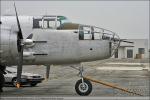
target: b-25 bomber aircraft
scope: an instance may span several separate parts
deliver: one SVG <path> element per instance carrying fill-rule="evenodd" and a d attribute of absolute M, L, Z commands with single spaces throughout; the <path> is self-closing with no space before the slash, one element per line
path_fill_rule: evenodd
<path fill-rule="evenodd" d="M 17 65 L 17 86 L 19 89 L 21 82 L 22 65 L 43 65 L 47 66 L 46 74 L 47 78 L 49 77 L 50 65 L 54 64 L 67 64 L 74 68 L 79 70 L 81 79 L 76 82 L 75 88 L 76 92 L 80 95 L 84 96 L 90 94 L 92 90 L 92 83 L 88 80 L 84 79 L 83 74 L 83 67 L 81 66 L 81 62 L 93 61 L 98 60 L 110 58 L 118 48 L 121 42 L 125 42 L 132 43 L 125 40 L 121 40 L 117 34 L 113 32 L 106 29 L 101 28 L 89 25 L 84 25 L 70 22 L 65 16 L 52 15 L 36 16 L 18 16 L 17 10 L 14 4 L 15 12 L 15 16 L 1 16 L 0 25 L 1 29 L 0 36 L 0 91 L 2 92 L 3 85 L 5 81 L 4 79 L 5 67 L 10 66 Z"/>

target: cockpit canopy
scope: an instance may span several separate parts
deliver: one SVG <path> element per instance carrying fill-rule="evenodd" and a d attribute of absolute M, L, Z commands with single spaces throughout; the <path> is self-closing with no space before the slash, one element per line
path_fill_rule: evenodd
<path fill-rule="evenodd" d="M 34 17 L 33 20 L 33 28 L 35 29 L 39 28 L 48 29 L 62 29 L 60 27 L 64 26 L 62 25 L 66 23 L 71 23 L 68 19 L 67 17 L 63 16 L 40 16 L 38 17 Z"/>

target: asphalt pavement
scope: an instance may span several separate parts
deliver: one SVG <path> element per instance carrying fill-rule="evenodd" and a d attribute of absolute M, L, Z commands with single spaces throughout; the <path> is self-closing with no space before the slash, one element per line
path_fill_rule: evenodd
<path fill-rule="evenodd" d="M 150 91 L 149 83 L 150 85 L 149 70 L 149 63 L 148 59 L 141 60 L 139 59 L 134 60 L 130 59 L 124 59 L 120 60 L 112 59 L 106 59 L 108 60 L 103 60 L 83 63 L 84 69 L 84 75 L 92 78 L 98 80 L 100 80 L 115 84 L 117 86 L 119 86 L 125 88 L 129 90 L 143 95 L 143 97 L 148 97 L 150 96 L 149 89 Z M 68 66 L 55 65 L 51 67 L 50 76 L 49 80 L 45 80 L 41 83 L 34 87 L 31 87 L 27 85 L 23 86 L 19 89 L 16 88 L 10 85 L 6 85 L 4 88 L 4 92 L 2 94 L 1 92 L 1 97 L 37 97 L 35 96 L 44 97 L 78 97 L 80 96 L 76 93 L 74 88 L 75 86 L 76 81 L 80 79 L 78 75 L 78 71 Z M 93 88 L 92 93 L 88 96 L 91 97 L 139 97 L 138 95 L 130 94 L 132 93 L 127 93 L 117 89 L 108 87 L 97 83 L 91 83 L 93 84 Z M 34 65 L 30 66 L 25 66 L 23 67 L 23 71 L 32 73 L 36 73 L 40 74 L 44 77 L 45 77 L 45 73 L 46 67 L 42 65 Z"/>

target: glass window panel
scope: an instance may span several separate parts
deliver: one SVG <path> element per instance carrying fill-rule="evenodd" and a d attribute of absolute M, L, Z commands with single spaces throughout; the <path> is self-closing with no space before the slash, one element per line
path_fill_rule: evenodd
<path fill-rule="evenodd" d="M 49 21 L 49 28 L 54 29 L 55 29 L 55 25 L 56 27 L 55 22 L 56 21 Z"/>

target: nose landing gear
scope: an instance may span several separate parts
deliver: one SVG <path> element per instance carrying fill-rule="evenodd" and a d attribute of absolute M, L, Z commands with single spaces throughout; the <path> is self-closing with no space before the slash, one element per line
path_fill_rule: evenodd
<path fill-rule="evenodd" d="M 75 87 L 76 92 L 80 95 L 82 96 L 86 96 L 90 94 L 92 91 L 92 86 L 91 82 L 85 79 L 84 78 L 82 83 L 82 79 L 81 79 L 77 81 Z"/>
<path fill-rule="evenodd" d="M 79 75 L 80 75 L 81 79 L 76 82 L 76 84 L 75 84 L 75 90 L 76 90 L 77 94 L 81 95 L 81 96 L 86 96 L 89 95 L 92 92 L 92 85 L 91 82 L 88 80 L 87 79 L 83 78 L 83 66 L 82 67 L 79 67 L 79 69 L 76 68 L 75 69 L 79 70 Z M 73 68 L 74 68 L 74 67 Z"/>

